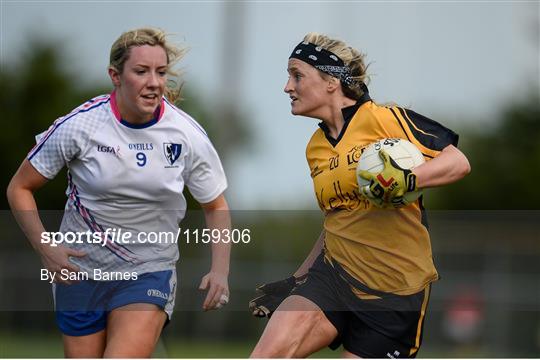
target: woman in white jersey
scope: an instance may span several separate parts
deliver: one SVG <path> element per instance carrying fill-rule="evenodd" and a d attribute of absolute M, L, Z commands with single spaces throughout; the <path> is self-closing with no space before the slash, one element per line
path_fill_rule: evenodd
<path fill-rule="evenodd" d="M 54 122 L 47 132 L 38 136 L 38 141 L 12 179 L 7 192 L 9 202 L 16 219 L 41 259 L 53 287 L 58 325 L 63 334 L 65 356 L 70 357 L 147 357 L 151 355 L 163 327 L 172 314 L 176 287 L 175 264 L 179 256 L 175 237 L 161 243 L 149 243 L 149 234 L 175 234 L 186 210 L 186 200 L 182 194 L 185 184 L 202 207 L 209 228 L 228 229 L 230 225 L 228 206 L 223 194 L 227 184 L 220 159 L 203 129 L 188 115 L 172 104 L 179 91 L 168 87 L 169 75 L 173 74 L 172 67 L 185 52 L 169 43 L 163 30 L 149 28 L 140 28 L 123 33 L 112 45 L 108 72 L 114 87 L 113 93 L 94 98 Z M 80 241 L 51 245 L 51 234 L 46 232 L 39 217 L 33 194 L 57 174 L 66 165 L 68 169 L 67 203 L 60 230 L 61 234 L 75 234 Z M 208 290 L 203 306 L 204 310 L 216 309 L 228 303 L 228 280 L 230 245 L 220 242 L 212 245 L 212 263 L 210 272 L 203 277 L 200 288 Z"/>

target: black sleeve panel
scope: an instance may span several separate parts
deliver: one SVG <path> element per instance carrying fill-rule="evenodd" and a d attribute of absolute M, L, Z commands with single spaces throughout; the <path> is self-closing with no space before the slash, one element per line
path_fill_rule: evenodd
<path fill-rule="evenodd" d="M 435 121 L 428 118 L 411 110 L 400 108 L 398 108 L 402 117 L 406 122 L 409 129 L 416 140 L 426 147 L 433 150 L 440 151 L 449 145 L 457 146 L 459 138 L 459 135 Z"/>

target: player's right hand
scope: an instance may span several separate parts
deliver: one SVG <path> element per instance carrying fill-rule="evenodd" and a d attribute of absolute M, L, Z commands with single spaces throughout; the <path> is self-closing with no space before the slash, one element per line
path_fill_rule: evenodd
<path fill-rule="evenodd" d="M 286 297 L 287 298 L 298 283 L 303 277 L 298 279 L 292 276 L 283 280 L 261 285 L 256 288 L 256 292 L 261 295 L 256 297 L 249 302 L 249 308 L 253 316 L 260 317 L 266 317 L 270 318 L 272 314 Z"/>
<path fill-rule="evenodd" d="M 81 257 L 86 256 L 86 253 L 60 245 L 54 247 L 47 245 L 43 245 L 39 250 L 39 252 L 43 265 L 49 272 L 58 274 L 55 277 L 55 282 L 70 285 L 77 281 L 71 281 L 67 279 L 64 280 L 60 275 L 61 270 L 65 269 L 71 272 L 77 272 L 81 269 L 76 265 L 69 261 L 69 257 Z"/>
<path fill-rule="evenodd" d="M 215 271 L 211 271 L 203 277 L 199 286 L 200 291 L 207 290 L 207 294 L 202 307 L 204 311 L 213 310 L 219 309 L 225 305 L 229 302 L 229 298 L 228 275 L 226 274 Z"/>

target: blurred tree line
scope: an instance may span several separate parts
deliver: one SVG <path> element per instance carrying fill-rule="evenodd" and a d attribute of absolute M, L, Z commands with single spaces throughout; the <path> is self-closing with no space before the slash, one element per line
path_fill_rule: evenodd
<path fill-rule="evenodd" d="M 459 148 L 467 155 L 473 171 L 464 179 L 454 184 L 430 191 L 431 202 L 429 208 L 452 210 L 531 210 L 540 208 L 540 193 L 537 182 L 540 177 L 540 97 L 538 91 L 538 84 L 533 84 L 528 97 L 512 103 L 502 104 L 497 117 L 493 120 L 494 126 L 483 127 L 479 130 L 465 130 L 461 132 Z M 475 122 L 471 118 L 468 122 Z"/>
<path fill-rule="evenodd" d="M 67 67 L 62 57 L 61 41 L 45 40 L 36 36 L 30 39 L 26 51 L 18 57 L 19 61 L 8 63 L 2 63 L 0 70 L 0 117 L 4 122 L 4 131 L 0 132 L 0 150 L 3 155 L 4 174 L 0 178 L 0 185 L 4 192 L 12 176 L 35 143 L 35 136 L 47 129 L 55 119 L 66 114 L 84 102 L 98 95 L 110 93 L 113 89 L 111 84 L 84 87 L 78 84 L 78 69 Z M 219 113 L 204 105 L 202 100 L 190 88 L 182 87 L 182 99 L 176 104 L 196 119 L 207 131 L 223 161 L 226 162 L 231 153 L 248 144 L 248 135 L 249 129 L 240 112 L 227 104 L 221 104 Z M 63 209 L 66 199 L 61 195 L 66 189 L 66 168 L 47 184 L 46 191 L 36 191 L 36 198 L 40 209 Z M 186 190 L 189 207 L 197 207 L 196 203 Z M 1 209 L 9 209 L 5 194 L 1 199 Z M 106 64 L 107 58 L 101 61 Z"/>
<path fill-rule="evenodd" d="M 428 208 L 456 210 L 475 209 L 537 209 L 540 202 L 540 193 L 537 189 L 536 179 L 540 178 L 540 129 L 540 98 L 537 85 L 531 89 L 529 97 L 513 103 L 502 104 L 498 116 L 493 119 L 494 126 L 480 130 L 466 130 L 461 132 L 460 148 L 467 154 L 472 166 L 472 173 L 465 179 L 446 188 L 430 190 L 428 198 Z M 0 132 L 0 150 L 2 154 L 4 171 L 0 181 L 1 188 L 5 189 L 10 179 L 27 153 L 35 143 L 34 136 L 48 128 L 54 119 L 65 114 L 83 102 L 99 94 L 109 93 L 113 87 L 107 84 L 100 86 L 82 87 L 77 84 L 76 69 L 68 68 L 63 64 L 58 42 L 41 40 L 36 37 L 30 43 L 27 52 L 18 57 L 17 63 L 3 63 L 0 72 L 0 116 L 3 120 L 4 131 Z M 204 126 L 225 162 L 234 151 L 248 143 L 250 130 L 238 110 L 226 104 L 220 108 L 219 113 L 211 111 L 191 90 L 184 87 L 183 99 L 179 105 Z M 47 187 L 48 191 L 37 192 L 37 199 L 41 209 L 63 209 L 66 200 L 60 195 L 65 189 L 65 173 L 61 173 Z M 1 204 L 3 209 L 8 209 L 7 199 L 2 195 Z M 195 206 L 191 199 L 190 206 Z"/>
<path fill-rule="evenodd" d="M 536 209 L 540 200 L 540 193 L 535 182 L 540 176 L 540 136 L 540 98 L 537 85 L 531 89 L 530 97 L 514 103 L 502 104 L 498 117 L 493 119 L 494 126 L 480 130 L 466 130 L 461 132 L 460 148 L 467 154 L 472 166 L 472 172 L 466 179 L 442 189 L 429 190 L 428 208 L 456 210 L 475 209 Z M 100 86 L 82 87 L 77 84 L 76 69 L 68 68 L 63 64 L 58 42 L 39 39 L 35 37 L 16 63 L 3 63 L 0 72 L 0 116 L 4 122 L 4 131 L 0 132 L 0 150 L 3 155 L 4 174 L 0 179 L 2 189 L 6 188 L 10 178 L 35 142 L 34 136 L 48 128 L 54 119 L 65 114 L 83 102 L 99 94 L 109 93 L 113 87 L 107 84 Z M 225 162 L 234 151 L 248 143 L 250 130 L 238 110 L 226 104 L 220 108 L 219 113 L 211 111 L 191 90 L 184 87 L 183 99 L 179 105 L 204 126 Z M 36 194 L 41 209 L 63 209 L 66 200 L 60 195 L 65 189 L 65 173 L 58 176 L 46 186 L 48 190 Z M 8 209 L 7 199 L 2 195 L 1 205 L 3 209 Z"/>

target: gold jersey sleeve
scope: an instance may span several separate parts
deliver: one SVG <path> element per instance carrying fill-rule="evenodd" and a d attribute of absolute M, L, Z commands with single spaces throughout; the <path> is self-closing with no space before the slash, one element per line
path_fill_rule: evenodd
<path fill-rule="evenodd" d="M 324 227 L 326 232 L 325 247 L 327 256 L 338 262 L 351 276 L 372 289 L 402 295 L 417 293 L 438 277 L 433 261 L 429 234 L 425 222 L 421 199 L 410 205 L 399 209 L 380 209 L 373 206 L 359 191 L 356 178 L 356 167 L 362 151 L 370 144 L 382 138 L 401 138 L 409 140 L 419 148 L 427 160 L 437 156 L 440 151 L 450 144 L 457 145 L 457 135 L 434 121 L 412 111 L 397 107 L 384 107 L 369 101 L 362 104 L 347 123 L 338 141 L 331 141 L 322 129 L 316 131 L 307 145 L 306 154 L 318 204 L 325 213 Z"/>

